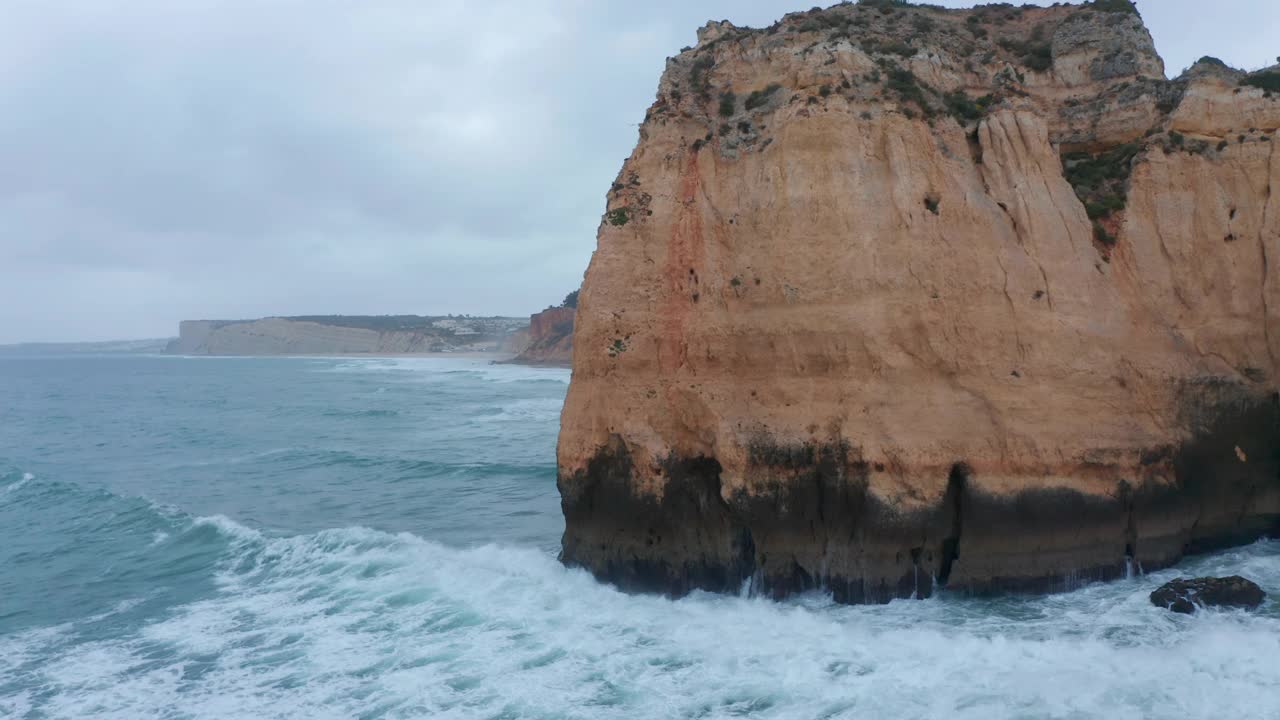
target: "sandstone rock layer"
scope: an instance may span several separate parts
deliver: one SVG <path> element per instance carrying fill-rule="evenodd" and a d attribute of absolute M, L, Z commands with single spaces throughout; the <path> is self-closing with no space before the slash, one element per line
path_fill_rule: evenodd
<path fill-rule="evenodd" d="M 1279 100 L 1260 79 L 1207 61 L 1169 81 L 1141 19 L 1126 2 L 954 11 L 866 2 L 795 14 L 764 30 L 709 23 L 695 46 L 670 59 L 634 150 L 615 181 L 579 300 L 570 386 L 557 449 L 565 524 L 563 560 L 631 590 L 754 589 L 779 596 L 818 587 L 849 603 L 927 596 L 939 585 L 960 591 L 1055 590 L 1173 563 L 1189 552 L 1251 540 L 1280 528 L 1280 292 L 1271 267 L 1280 261 Z"/>
<path fill-rule="evenodd" d="M 572 360 L 573 336 L 575 309 L 570 307 L 554 307 L 531 315 L 528 331 L 527 341 L 516 356 L 509 362 L 531 365 L 560 366 L 569 366 Z"/>

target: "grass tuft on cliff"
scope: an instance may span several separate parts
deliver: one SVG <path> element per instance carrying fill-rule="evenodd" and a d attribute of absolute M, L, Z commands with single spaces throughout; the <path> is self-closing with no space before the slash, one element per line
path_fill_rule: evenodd
<path fill-rule="evenodd" d="M 1019 56 L 1023 64 L 1033 70 L 1042 72 L 1052 67 L 1053 59 L 1051 47 L 1048 42 L 1040 41 L 1020 41 L 1009 38 L 1004 38 L 997 43 L 1004 49 Z"/>
<path fill-rule="evenodd" d="M 894 67 L 888 71 L 886 87 L 889 91 L 895 92 L 899 99 L 905 102 L 915 102 L 923 110 L 928 108 L 925 92 L 918 79 L 912 71 L 899 67 Z"/>
<path fill-rule="evenodd" d="M 708 55 L 703 55 L 695 60 L 692 65 L 690 71 L 690 85 L 695 92 L 701 96 L 708 96 L 710 88 L 710 83 L 708 75 L 714 64 L 714 59 Z"/>
<path fill-rule="evenodd" d="M 723 117 L 730 117 L 736 112 L 736 94 L 730 90 L 721 94 L 719 102 L 719 114 Z"/>
<path fill-rule="evenodd" d="M 770 97 L 779 90 L 781 89 L 781 85 L 773 83 L 761 90 L 753 91 L 747 98 L 744 105 L 747 110 L 752 110 L 767 103 Z"/>
<path fill-rule="evenodd" d="M 622 226 L 631 220 L 629 208 L 623 207 L 608 212 L 606 216 L 609 223 L 614 226 Z"/>
<path fill-rule="evenodd" d="M 996 101 L 996 96 L 989 94 L 973 100 L 962 90 L 958 90 L 948 94 L 944 98 L 946 109 L 948 113 L 962 123 L 978 120 L 985 116 L 990 108 Z"/>

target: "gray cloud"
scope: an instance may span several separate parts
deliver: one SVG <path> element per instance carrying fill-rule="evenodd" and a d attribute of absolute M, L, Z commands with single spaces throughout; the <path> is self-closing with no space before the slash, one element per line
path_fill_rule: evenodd
<path fill-rule="evenodd" d="M 759 27 L 800 6 L 766 1 L 651 2 L 398 0 L 211 0 L 104 2 L 96 0 L 0 0 L 5 21 L 0 27 L 0 174 L 0 342 L 164 336 L 183 318 L 318 313 L 528 313 L 557 300 L 578 284 L 592 250 L 606 190 L 630 149 L 666 58 L 694 40 L 694 30 L 711 17 Z M 1146 0 L 1139 3 L 1173 74 L 1204 53 L 1250 68 L 1275 61 L 1271 39 L 1280 35 L 1280 8 L 1267 0 L 1220 0 L 1209 15 L 1200 1 Z"/>

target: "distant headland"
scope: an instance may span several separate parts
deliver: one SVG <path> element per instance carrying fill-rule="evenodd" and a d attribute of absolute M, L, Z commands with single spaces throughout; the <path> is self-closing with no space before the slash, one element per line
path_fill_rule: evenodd
<path fill-rule="evenodd" d="M 527 317 L 488 316 L 348 315 L 285 316 L 238 320 L 188 320 L 180 322 L 179 335 L 164 347 L 165 354 L 218 356 L 305 355 L 497 354 L 509 356 L 506 361 L 542 365 L 568 365 L 570 361 L 574 307 L 561 305 Z"/>

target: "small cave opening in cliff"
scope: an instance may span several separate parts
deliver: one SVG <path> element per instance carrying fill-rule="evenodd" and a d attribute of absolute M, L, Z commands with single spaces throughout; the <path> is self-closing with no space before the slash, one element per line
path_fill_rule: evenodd
<path fill-rule="evenodd" d="M 968 481 L 972 471 L 965 462 L 953 464 L 949 472 L 947 490 L 943 501 L 944 512 L 949 510 L 951 527 L 948 535 L 942 542 L 940 566 L 936 582 L 941 586 L 945 587 L 951 575 L 954 562 L 959 558 L 959 546 L 962 530 L 962 522 L 963 498 Z"/>

